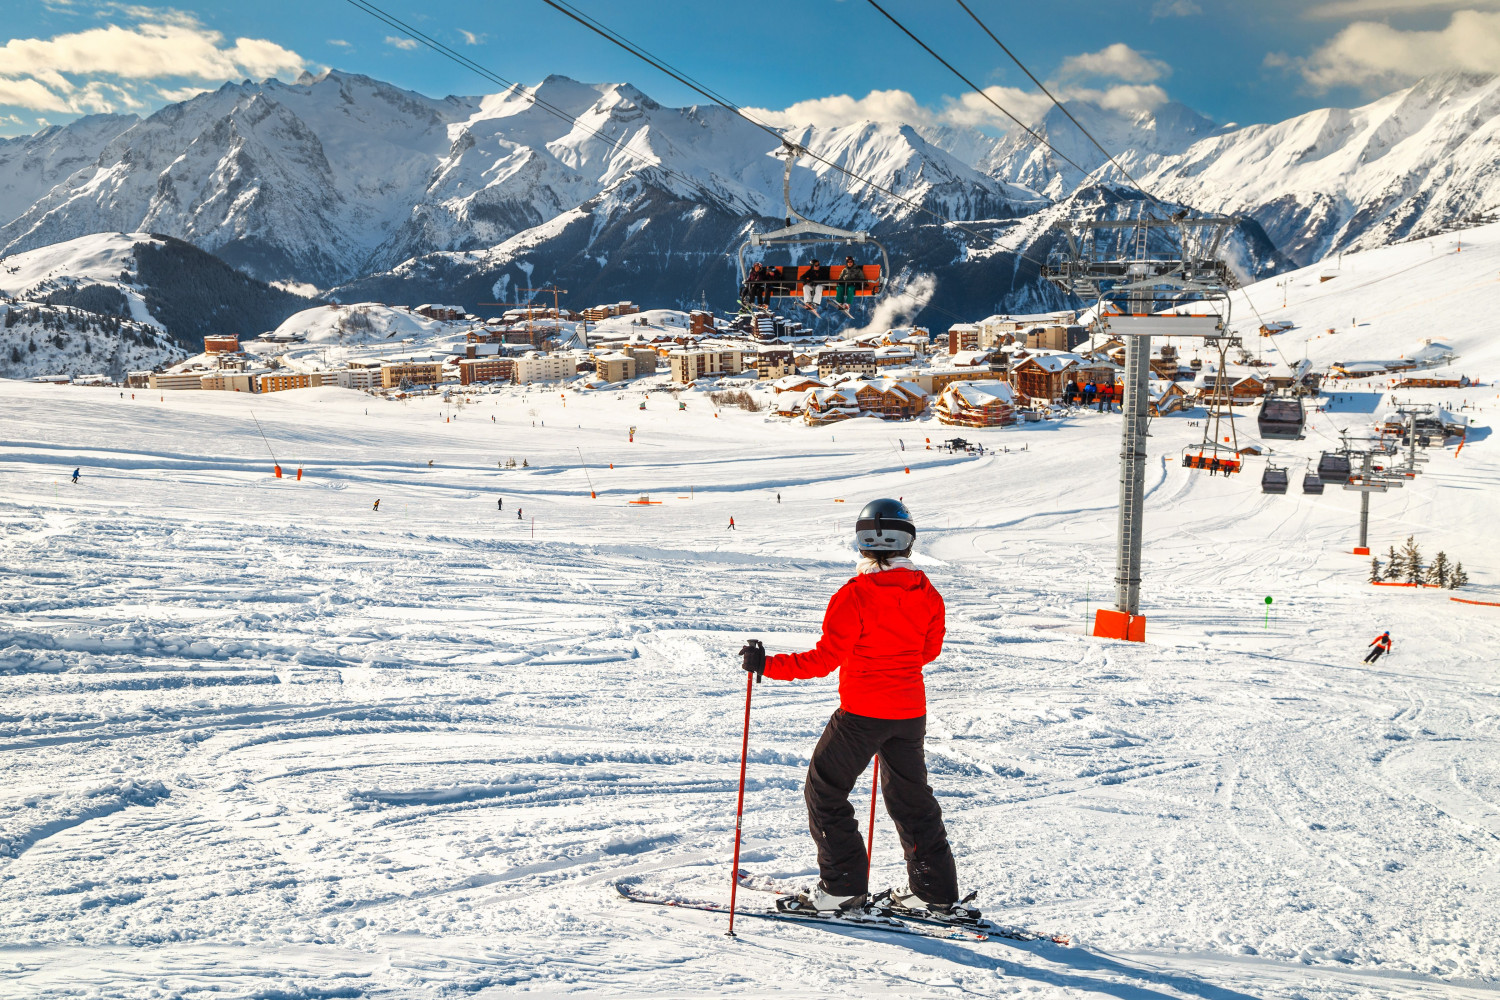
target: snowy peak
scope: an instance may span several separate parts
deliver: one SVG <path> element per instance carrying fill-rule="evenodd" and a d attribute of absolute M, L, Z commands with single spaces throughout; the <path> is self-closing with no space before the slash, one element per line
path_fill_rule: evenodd
<path fill-rule="evenodd" d="M 1500 201 L 1500 76 L 1450 73 L 1424 79 L 1412 87 L 1355 109 L 1321 109 L 1280 123 L 1251 126 L 1204 140 L 1178 155 L 1155 162 L 1143 182 L 1162 198 L 1191 199 L 1255 217 L 1280 247 L 1299 263 L 1311 263 L 1330 253 L 1434 234 L 1480 219 Z"/>

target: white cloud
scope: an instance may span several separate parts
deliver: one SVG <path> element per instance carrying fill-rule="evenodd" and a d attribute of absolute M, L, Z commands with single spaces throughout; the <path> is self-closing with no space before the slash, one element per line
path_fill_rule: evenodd
<path fill-rule="evenodd" d="M 1446 27 L 1434 30 L 1400 30 L 1383 23 L 1362 21 L 1347 26 L 1308 58 L 1302 68 L 1304 78 L 1317 89 L 1324 90 L 1345 84 L 1374 92 L 1432 73 L 1454 70 L 1488 73 L 1500 72 L 1500 13 L 1485 13 L 1473 10 L 1455 11 Z"/>
<path fill-rule="evenodd" d="M 227 46 L 221 33 L 204 28 L 182 11 L 130 7 L 119 10 L 132 16 L 148 16 L 153 19 L 128 27 L 112 25 L 46 38 L 13 38 L 0 47 L 0 104 L 52 112 L 77 113 L 147 107 L 136 88 L 138 82 L 162 80 L 221 80 L 244 76 L 261 77 L 302 70 L 304 61 L 295 52 L 268 40 L 241 37 Z"/>
<path fill-rule="evenodd" d="M 938 107 L 924 105 L 908 92 L 901 90 L 872 91 L 862 98 L 838 95 L 798 102 L 783 110 L 745 108 L 748 113 L 774 126 L 831 128 L 867 121 L 964 126 L 999 132 L 1015 128 L 1014 122 L 986 98 L 972 92 L 956 97 L 944 97 Z M 1116 111 L 1153 110 L 1169 100 L 1167 93 L 1157 85 L 1122 84 L 1104 88 L 1048 86 L 1063 100 L 1085 100 Z M 985 88 L 985 95 L 1027 124 L 1037 122 L 1053 104 L 1044 94 L 1014 88 L 994 86 Z"/>
<path fill-rule="evenodd" d="M 328 39 L 327 44 L 337 47 L 347 49 L 352 48 L 352 44 L 347 41 L 342 39 Z"/>
<path fill-rule="evenodd" d="M 1311 7 L 1305 14 L 1310 18 L 1325 18 L 1334 19 L 1375 15 L 1408 14 L 1438 11 L 1500 9 L 1500 0 L 1334 0 Z"/>
<path fill-rule="evenodd" d="M 746 108 L 751 115 L 770 124 L 783 127 L 836 127 L 867 120 L 886 122 L 894 121 L 917 123 L 933 120 L 934 113 L 920 105 L 910 93 L 901 90 L 872 91 L 863 98 L 854 98 L 848 95 L 837 95 L 798 102 L 782 110 Z"/>
<path fill-rule="evenodd" d="M 460 34 L 464 37 L 466 44 L 473 46 L 482 44 L 487 38 L 487 34 L 479 34 L 463 29 L 459 29 Z"/>
<path fill-rule="evenodd" d="M 1064 59 L 1059 72 L 1063 78 L 1074 79 L 1084 77 L 1093 77 L 1113 79 L 1131 83 L 1149 83 L 1170 75 L 1171 67 L 1163 61 L 1151 58 L 1123 43 L 1116 42 L 1097 52 L 1080 54 Z"/>
<path fill-rule="evenodd" d="M 413 50 L 418 48 L 420 43 L 414 39 L 395 36 L 386 36 L 384 40 L 386 44 L 402 50 Z"/>
<path fill-rule="evenodd" d="M 165 88 L 158 88 L 157 95 L 162 99 L 170 103 L 186 101 L 200 94 L 209 92 L 209 88 L 205 88 L 197 86 L 186 86 L 173 89 Z"/>
<path fill-rule="evenodd" d="M 1158 19 L 1168 17 L 1184 17 L 1197 15 L 1202 13 L 1202 7 L 1194 0 L 1157 0 L 1152 9 L 1152 19 Z"/>

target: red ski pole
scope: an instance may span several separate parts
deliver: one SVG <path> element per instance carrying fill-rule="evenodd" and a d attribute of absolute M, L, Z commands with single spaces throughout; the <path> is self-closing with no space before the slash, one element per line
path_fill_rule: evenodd
<path fill-rule="evenodd" d="M 747 673 L 747 689 L 746 694 L 736 822 L 734 850 L 733 854 L 728 936 L 735 936 L 733 928 L 735 915 L 738 875 L 738 865 L 740 852 L 748 744 L 748 732 L 750 721 L 751 703 L 753 686 L 761 677 L 757 674 Z"/>
<path fill-rule="evenodd" d="M 878 754 L 873 758 L 872 785 L 872 795 L 868 830 L 867 853 L 867 888 L 873 861 L 873 840 L 875 824 L 877 799 L 879 786 L 878 780 L 879 774 L 879 759 Z"/>

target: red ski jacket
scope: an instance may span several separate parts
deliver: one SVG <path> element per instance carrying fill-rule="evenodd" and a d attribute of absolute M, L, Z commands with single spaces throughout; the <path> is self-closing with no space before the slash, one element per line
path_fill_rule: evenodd
<path fill-rule="evenodd" d="M 888 720 L 915 718 L 927 713 L 922 668 L 940 654 L 945 631 L 945 607 L 942 598 L 922 571 L 895 567 L 881 572 L 853 576 L 832 598 L 825 613 L 821 638 L 812 651 L 769 656 L 764 675 L 780 681 L 823 677 L 840 668 L 839 690 L 842 709 L 853 714 Z"/>

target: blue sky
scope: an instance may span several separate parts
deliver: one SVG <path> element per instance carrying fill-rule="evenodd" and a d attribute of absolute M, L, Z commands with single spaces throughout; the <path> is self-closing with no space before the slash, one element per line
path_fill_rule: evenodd
<path fill-rule="evenodd" d="M 1062 90 L 1119 107 L 1150 107 L 1168 99 L 1182 101 L 1220 122 L 1273 121 L 1329 104 L 1349 106 L 1443 69 L 1500 72 L 1500 0 L 1134 0 L 970 1 L 970 5 L 1036 73 Z M 152 112 L 165 103 L 236 78 L 294 75 L 330 66 L 366 74 L 434 96 L 482 93 L 492 87 L 341 0 L 220 0 L 171 6 L 103 0 L 12 0 L 0 36 L 0 135 L 19 135 L 93 111 Z M 819 122 L 919 114 L 996 129 L 1004 126 L 955 79 L 862 0 L 760 0 L 752 5 L 656 0 L 575 0 L 577 6 L 741 103 Z M 696 102 L 692 93 L 535 0 L 381 0 L 381 5 L 511 80 L 534 82 L 553 72 L 588 81 L 628 80 L 664 104 Z M 884 6 L 1007 106 L 1026 116 L 1041 107 L 1034 89 L 950 0 L 881 0 Z"/>

